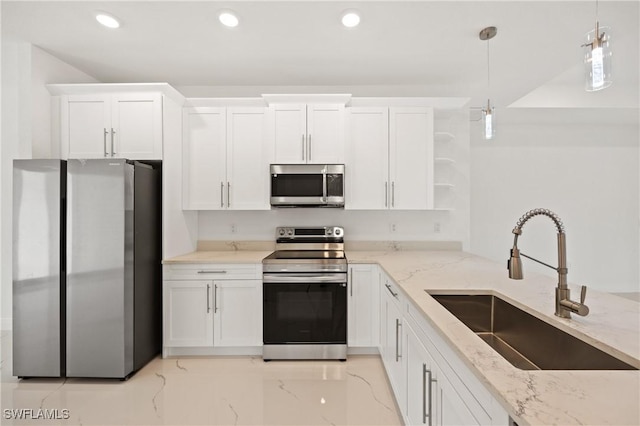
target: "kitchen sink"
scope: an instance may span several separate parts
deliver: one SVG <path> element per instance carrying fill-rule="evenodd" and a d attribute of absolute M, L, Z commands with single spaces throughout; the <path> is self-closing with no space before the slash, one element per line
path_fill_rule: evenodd
<path fill-rule="evenodd" d="M 523 370 L 638 370 L 638 369 L 567 333 L 541 320 L 494 295 L 486 294 L 433 294 L 429 292 L 431 296 L 486 342 L 491 347 L 514 366 Z"/>

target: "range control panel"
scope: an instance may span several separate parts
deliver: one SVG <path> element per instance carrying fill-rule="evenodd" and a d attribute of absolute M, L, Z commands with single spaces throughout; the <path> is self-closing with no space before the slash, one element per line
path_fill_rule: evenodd
<path fill-rule="evenodd" d="M 299 240 L 325 238 L 344 238 L 344 230 L 342 227 L 334 226 L 325 226 L 323 227 L 280 227 L 276 228 L 276 238 L 280 239 L 285 238 Z"/>

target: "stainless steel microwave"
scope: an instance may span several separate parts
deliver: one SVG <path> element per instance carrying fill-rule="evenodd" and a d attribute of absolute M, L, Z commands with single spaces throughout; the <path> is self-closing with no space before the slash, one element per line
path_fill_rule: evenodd
<path fill-rule="evenodd" d="M 271 191 L 270 202 L 273 207 L 344 207 L 344 164 L 270 164 L 271 180 Z"/>

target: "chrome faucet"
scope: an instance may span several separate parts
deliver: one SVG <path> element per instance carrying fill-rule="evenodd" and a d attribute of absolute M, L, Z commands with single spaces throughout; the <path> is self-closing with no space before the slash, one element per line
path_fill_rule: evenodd
<path fill-rule="evenodd" d="M 514 279 L 523 279 L 522 263 L 520 255 L 557 271 L 558 273 L 558 284 L 556 289 L 555 306 L 555 315 L 564 318 L 571 318 L 572 312 L 585 317 L 589 313 L 589 309 L 584 303 L 586 295 L 586 286 L 581 287 L 580 303 L 570 300 L 570 292 L 567 283 L 566 248 L 564 226 L 559 217 L 554 213 L 549 210 L 539 208 L 528 211 L 517 222 L 515 227 L 512 232 L 515 234 L 513 246 L 508 264 L 509 278 Z M 520 252 L 517 246 L 518 237 L 522 234 L 522 228 L 528 220 L 537 215 L 543 215 L 549 217 L 554 223 L 557 229 L 558 267 L 554 267 L 548 264 Z"/>

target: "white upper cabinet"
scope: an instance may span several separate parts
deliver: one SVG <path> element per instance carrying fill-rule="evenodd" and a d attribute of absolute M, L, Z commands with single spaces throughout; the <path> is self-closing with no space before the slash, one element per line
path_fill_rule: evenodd
<path fill-rule="evenodd" d="M 433 209 L 434 176 L 433 135 L 433 109 L 429 107 L 353 107 L 348 109 L 347 118 L 346 199 L 345 208 L 366 210 L 385 209 L 406 210 Z"/>
<path fill-rule="evenodd" d="M 313 163 L 319 164 L 344 163 L 344 104 L 315 104 L 283 103 L 270 105 L 272 120 L 273 137 L 275 144 L 275 163 L 282 164 L 290 164 Z"/>
<path fill-rule="evenodd" d="M 406 210 L 433 209 L 434 160 L 433 151 L 433 108 L 425 107 L 391 107 L 390 111 L 389 140 L 389 174 L 391 183 L 390 194 L 390 207 L 394 209 Z"/>
<path fill-rule="evenodd" d="M 199 107 L 195 108 L 185 108 L 183 115 L 183 209 L 202 210 L 225 209 L 224 195 L 226 182 L 226 109 L 213 107 Z"/>
<path fill-rule="evenodd" d="M 230 108 L 214 107 L 193 107 L 184 109 L 183 120 L 183 210 L 220 210 L 227 209 L 248 210 L 269 209 L 269 146 L 266 135 L 267 123 L 265 108 L 259 107 Z"/>
<path fill-rule="evenodd" d="M 128 93 L 108 94 L 101 93 L 97 94 L 69 95 L 61 98 L 61 136 L 62 156 L 69 158 L 120 158 L 158 160 L 162 159 L 163 128 L 162 113 L 162 95 L 158 93 Z"/>
<path fill-rule="evenodd" d="M 345 209 L 351 209 L 370 210 L 385 209 L 389 207 L 389 159 L 388 152 L 389 148 L 388 129 L 388 107 L 354 107 L 347 109 L 346 119 L 347 125 L 346 164 L 345 171 L 346 201 Z"/>
<path fill-rule="evenodd" d="M 269 166 L 271 158 L 267 133 L 267 116 L 265 108 L 259 107 L 236 107 L 227 109 L 227 199 L 227 208 L 239 210 L 258 210 L 270 208 L 269 197 Z"/>

